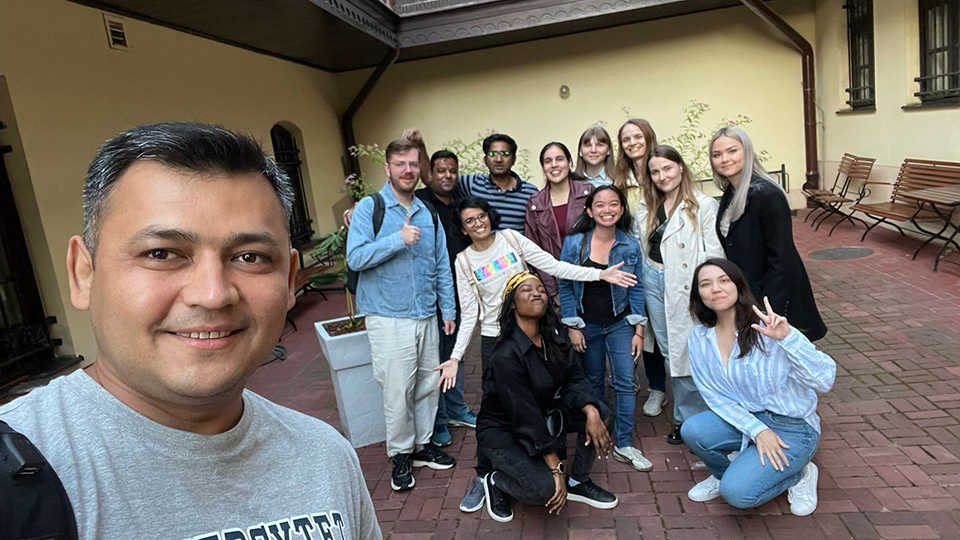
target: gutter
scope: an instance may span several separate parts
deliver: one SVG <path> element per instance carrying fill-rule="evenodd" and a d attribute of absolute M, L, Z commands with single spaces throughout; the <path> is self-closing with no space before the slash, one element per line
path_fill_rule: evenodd
<path fill-rule="evenodd" d="M 379 64 L 358 92 L 353 100 L 341 117 L 341 132 L 349 164 L 349 172 L 359 176 L 361 172 L 359 160 L 349 149 L 357 145 L 353 125 L 353 120 L 355 115 L 384 74 L 396 62 L 400 52 L 399 48 L 390 48 Z"/>
<path fill-rule="evenodd" d="M 802 89 L 806 167 L 806 180 L 802 189 L 812 189 L 819 188 L 820 180 L 817 141 L 817 134 L 815 96 L 814 51 L 809 42 L 760 0 L 740 0 L 744 5 L 767 23 L 783 34 L 802 55 Z"/>

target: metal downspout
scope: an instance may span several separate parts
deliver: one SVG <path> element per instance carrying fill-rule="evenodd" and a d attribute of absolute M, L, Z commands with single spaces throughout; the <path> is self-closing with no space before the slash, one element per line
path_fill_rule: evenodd
<path fill-rule="evenodd" d="M 809 42 L 760 0 L 740 0 L 744 5 L 762 19 L 782 33 L 798 50 L 802 55 L 802 86 L 806 171 L 806 180 L 802 188 L 807 189 L 819 188 L 820 175 L 818 158 L 815 95 L 814 51 Z"/>
<path fill-rule="evenodd" d="M 361 174 L 359 159 L 348 150 L 356 145 L 356 141 L 353 126 L 353 120 L 355 115 L 377 83 L 387 70 L 397 59 L 399 55 L 399 48 L 391 48 L 385 55 L 380 63 L 372 73 L 341 117 L 341 131 L 349 163 L 350 172 L 357 175 Z"/>

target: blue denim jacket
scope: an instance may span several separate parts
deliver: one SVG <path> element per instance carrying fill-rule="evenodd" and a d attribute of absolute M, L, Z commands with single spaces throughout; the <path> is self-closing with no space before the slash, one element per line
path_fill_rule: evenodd
<path fill-rule="evenodd" d="M 359 272 L 357 287 L 357 309 L 359 313 L 392 317 L 426 319 L 436 314 L 438 303 L 443 320 L 456 320 L 453 279 L 446 246 L 446 236 L 440 223 L 435 231 L 431 213 L 419 198 L 413 197 L 410 213 L 411 224 L 420 228 L 421 234 L 417 244 L 406 246 L 400 233 L 407 216 L 407 210 L 396 199 L 390 186 L 387 182 L 379 192 L 384 198 L 385 213 L 379 233 L 374 238 L 372 218 L 374 204 L 369 196 L 359 202 L 354 211 L 347 239 L 347 262 L 350 268 Z"/>
<path fill-rule="evenodd" d="M 616 238 L 608 256 L 608 267 L 624 261 L 620 270 L 637 275 L 637 283 L 632 287 L 626 288 L 610 284 L 613 303 L 614 314 L 619 314 L 629 307 L 631 311 L 625 316 L 629 325 L 645 324 L 646 320 L 644 305 L 644 295 L 641 276 L 642 270 L 642 256 L 639 243 L 634 237 L 617 229 Z M 560 279 L 559 284 L 562 324 L 582 328 L 586 323 L 577 315 L 583 308 L 582 303 L 584 283 Z M 561 254 L 561 261 L 581 266 L 580 253 L 584 233 L 566 236 Z M 592 234 L 592 230 L 586 233 L 585 246 L 583 260 L 589 259 Z"/>

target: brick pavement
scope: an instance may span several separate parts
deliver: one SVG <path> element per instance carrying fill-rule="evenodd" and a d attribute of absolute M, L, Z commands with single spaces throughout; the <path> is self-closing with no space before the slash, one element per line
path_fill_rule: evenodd
<path fill-rule="evenodd" d="M 548 515 L 544 509 L 515 505 L 516 519 L 507 525 L 494 522 L 482 512 L 463 514 L 456 508 L 472 473 L 476 443 L 472 430 L 454 429 L 451 451 L 459 465 L 448 471 L 417 470 L 417 488 L 405 493 L 394 493 L 389 486 L 390 471 L 382 443 L 357 450 L 385 536 L 394 540 L 465 539 L 698 539 L 893 539 L 960 538 L 960 265 L 942 264 L 939 273 L 932 273 L 933 247 L 928 247 L 914 262 L 909 259 L 919 242 L 889 231 L 873 233 L 861 245 L 858 232 L 845 223 L 829 238 L 824 227 L 816 233 L 796 218 L 794 225 L 797 247 L 803 256 L 830 334 L 818 344 L 836 359 L 839 373 L 833 390 L 821 398 L 822 441 L 814 461 L 820 466 L 819 507 L 811 517 L 791 516 L 785 494 L 757 509 L 741 511 L 720 502 L 694 503 L 685 498 L 685 491 L 708 473 L 702 468 L 692 469 L 695 457 L 683 447 L 669 446 L 664 438 L 670 427 L 666 414 L 652 420 L 637 412 L 636 435 L 643 452 L 654 464 L 653 472 L 641 473 L 613 460 L 599 462 L 592 477 L 620 497 L 618 508 L 602 512 L 573 502 L 559 517 Z M 302 301 L 293 311 L 301 330 L 284 334 L 290 358 L 261 369 L 249 385 L 271 399 L 339 425 L 328 368 L 320 352 L 309 322 L 337 316 L 342 310 L 342 296 L 332 295 L 328 302 L 313 296 Z M 847 261 L 810 260 L 807 255 L 815 249 L 859 245 L 876 251 L 871 257 Z M 473 347 L 466 365 L 466 397 L 476 410 L 479 405 L 478 347 Z M 960 261 L 955 253 L 946 260 Z"/>

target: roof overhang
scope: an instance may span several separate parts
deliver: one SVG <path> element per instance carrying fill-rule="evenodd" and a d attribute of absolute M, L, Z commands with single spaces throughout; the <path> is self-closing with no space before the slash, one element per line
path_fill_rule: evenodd
<path fill-rule="evenodd" d="M 398 14 L 378 0 L 183 0 L 176 2 L 161 2 L 154 0 L 69 0 L 74 2 L 121 15 L 150 22 L 247 49 L 333 72 L 339 72 L 376 66 L 390 50 L 400 48 L 400 62 L 452 54 L 739 5 L 739 0 L 543 0 L 438 0 L 399 2 Z"/>

